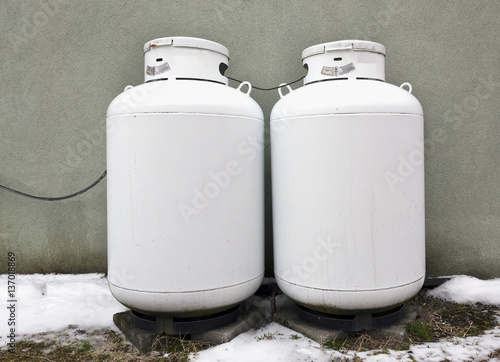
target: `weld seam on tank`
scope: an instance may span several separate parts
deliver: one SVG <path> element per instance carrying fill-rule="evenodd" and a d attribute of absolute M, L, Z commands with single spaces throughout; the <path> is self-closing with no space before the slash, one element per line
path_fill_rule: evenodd
<path fill-rule="evenodd" d="M 232 288 L 247 284 L 257 280 L 263 278 L 264 274 L 263 273 L 256 277 L 243 282 L 218 288 L 206 289 L 201 290 L 183 291 L 182 292 L 176 291 L 159 291 L 141 290 L 125 288 L 115 284 L 111 282 L 108 283 L 114 286 L 114 287 L 129 291 L 138 292 L 150 293 L 163 294 L 186 294 L 197 293 L 217 291 L 229 288 Z"/>
<path fill-rule="evenodd" d="M 416 284 L 420 282 L 425 279 L 425 275 L 413 281 L 391 287 L 386 287 L 371 289 L 331 289 L 317 288 L 300 284 L 290 282 L 277 276 L 276 279 L 282 280 L 282 281 L 292 285 L 304 288 L 316 290 L 320 290 L 332 292 L 340 292 L 340 293 L 344 292 L 348 293 L 355 292 L 370 292 L 388 290 L 396 288 L 400 288 Z"/>

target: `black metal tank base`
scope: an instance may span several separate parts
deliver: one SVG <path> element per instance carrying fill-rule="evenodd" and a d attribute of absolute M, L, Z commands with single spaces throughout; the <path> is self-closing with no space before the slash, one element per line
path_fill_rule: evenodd
<path fill-rule="evenodd" d="M 312 310 L 300 305 L 295 304 L 297 313 L 301 319 L 321 328 L 346 331 L 353 331 L 371 330 L 386 327 L 396 323 L 402 319 L 405 315 L 405 311 L 404 304 L 396 307 L 390 310 L 378 313 L 359 314 L 351 315 L 336 315 L 328 314 Z"/>
<path fill-rule="evenodd" d="M 164 333 L 168 335 L 187 335 L 205 332 L 219 328 L 229 324 L 235 321 L 245 313 L 245 303 L 240 304 L 225 311 L 210 315 L 201 317 L 187 318 L 163 317 L 160 316 L 156 317 L 143 314 L 130 310 L 131 321 L 136 327 L 159 334 Z"/>

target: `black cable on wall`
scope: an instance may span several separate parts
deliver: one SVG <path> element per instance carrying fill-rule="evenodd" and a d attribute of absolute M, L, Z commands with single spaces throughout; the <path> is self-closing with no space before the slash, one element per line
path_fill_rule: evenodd
<path fill-rule="evenodd" d="M 19 191 L 5 186 L 0 184 L 0 188 L 18 195 L 37 200 L 46 201 L 59 201 L 69 199 L 75 197 L 84 193 L 90 190 L 98 184 L 108 174 L 106 169 L 99 178 L 90 185 L 79 191 L 68 195 L 57 197 L 48 197 L 38 196 Z M 252 85 L 252 89 L 258 89 L 256 90 L 266 91 L 275 90 L 298 82 L 304 79 L 306 77 L 304 76 L 296 80 L 282 85 L 266 88 L 258 87 Z M 226 77 L 229 79 L 237 82 L 242 83 L 243 81 L 230 77 Z"/>

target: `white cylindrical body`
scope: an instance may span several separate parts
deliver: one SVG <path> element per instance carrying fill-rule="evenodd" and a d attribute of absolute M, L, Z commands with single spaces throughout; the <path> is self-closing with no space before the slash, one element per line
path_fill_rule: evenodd
<path fill-rule="evenodd" d="M 110 289 L 117 300 L 131 309 L 145 314 L 187 317 L 205 315 L 223 310 L 239 303 L 254 293 L 261 284 L 264 270 L 264 219 L 263 150 L 248 140 L 263 140 L 263 117 L 261 109 L 248 93 L 227 86 L 227 80 L 219 70 L 220 62 L 227 66 L 228 58 L 227 49 L 217 43 L 191 38 L 161 38 L 146 44 L 146 84 L 128 88 L 110 103 L 107 115 L 108 213 L 108 276 Z M 190 72 L 194 64 L 197 71 Z"/>
<path fill-rule="evenodd" d="M 274 256 L 275 275 L 279 286 L 286 295 L 308 308 L 328 313 L 341 314 L 382 311 L 403 303 L 415 295 L 423 284 L 425 272 L 425 248 L 423 111 L 418 100 L 406 90 L 384 82 L 384 47 L 376 43 L 361 41 L 344 41 L 315 46 L 304 50 L 303 61 L 309 70 L 304 86 L 282 97 L 273 108 L 271 117 L 272 188 L 273 196 Z"/>

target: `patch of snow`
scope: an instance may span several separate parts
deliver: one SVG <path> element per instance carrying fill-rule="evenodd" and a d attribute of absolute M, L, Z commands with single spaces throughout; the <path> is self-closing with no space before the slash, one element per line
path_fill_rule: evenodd
<path fill-rule="evenodd" d="M 438 342 L 411 346 L 410 350 L 416 361 L 442 361 L 446 359 L 454 361 L 470 361 L 493 360 L 488 358 L 491 352 L 500 348 L 500 328 L 495 326 L 495 329 L 491 330 L 480 336 L 464 338 L 455 338 Z"/>
<path fill-rule="evenodd" d="M 16 275 L 15 281 L 16 285 L 16 336 L 18 340 L 23 335 L 28 335 L 51 331 L 53 332 L 66 330 L 71 325 L 83 329 L 95 329 L 106 328 L 118 331 L 112 320 L 113 314 L 126 310 L 124 306 L 117 302 L 111 294 L 104 274 L 59 275 L 55 274 L 44 275 L 35 274 L 31 275 Z M 9 329 L 7 322 L 9 312 L 7 298 L 1 298 L 0 303 L 0 342 L 8 335 Z M 0 275 L 0 290 L 7 291 L 7 275 Z"/>
<path fill-rule="evenodd" d="M 485 304 L 500 305 L 500 279 L 482 280 L 468 276 L 461 275 L 453 277 L 448 281 L 437 287 L 429 292 L 429 295 L 449 301 L 460 303 L 474 303 L 479 302 Z"/>
<path fill-rule="evenodd" d="M 257 330 L 251 330 L 236 337 L 229 343 L 222 344 L 200 352 L 196 356 L 192 357 L 192 361 L 215 361 L 222 362 L 226 361 L 230 362 L 279 361 L 331 361 L 333 353 L 337 352 L 323 349 L 320 344 L 292 330 L 274 322 L 273 322 Z M 336 353 L 341 356 L 339 352 Z"/>

